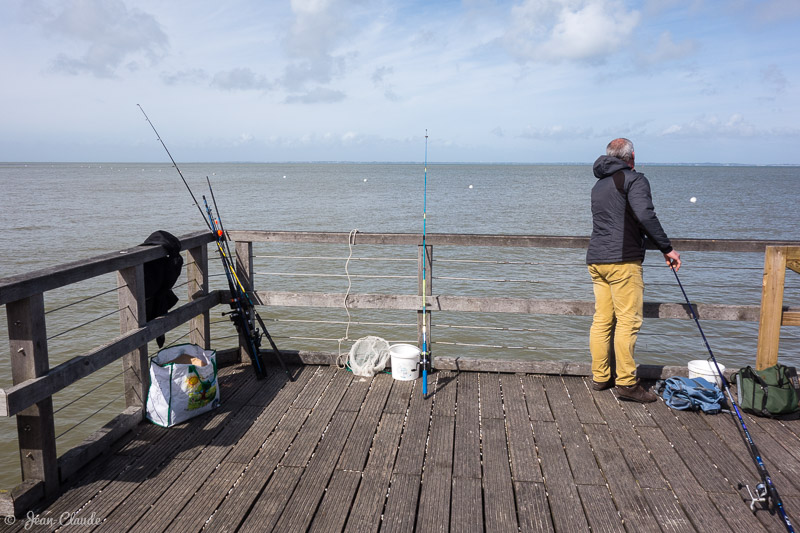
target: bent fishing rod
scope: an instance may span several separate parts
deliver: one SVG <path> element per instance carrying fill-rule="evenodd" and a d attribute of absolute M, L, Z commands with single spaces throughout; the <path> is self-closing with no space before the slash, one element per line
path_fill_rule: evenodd
<path fill-rule="evenodd" d="M 743 432 L 743 436 L 762 482 L 756 489 L 755 497 L 747 486 L 751 499 L 751 510 L 755 511 L 755 502 L 765 502 L 769 508 L 770 501 L 782 520 L 787 531 L 791 533 L 795 531 L 785 509 L 781 498 L 769 474 L 758 449 L 749 431 L 730 390 L 729 384 L 719 366 L 701 326 L 698 318 L 674 267 L 670 265 L 693 318 L 699 330 L 708 352 L 723 386 Z"/>
<path fill-rule="evenodd" d="M 216 219 L 203 195 L 203 199 L 206 209 L 205 215 L 179 167 L 152 122 L 147 115 L 141 105 L 137 104 L 176 169 L 206 225 L 214 235 L 229 287 L 231 312 L 227 313 L 244 341 L 245 350 L 248 354 L 258 379 L 266 378 L 266 372 L 261 359 L 260 348 L 262 335 L 266 335 L 282 367 L 292 381 L 294 380 L 284 364 L 281 353 L 275 345 L 254 305 L 250 299 L 247 291 L 237 276 L 231 260 L 231 255 L 227 237 L 222 226 L 210 182 L 207 177 L 209 188 L 216 211 Z M 253 321 L 254 315 L 262 329 L 255 328 Z"/>

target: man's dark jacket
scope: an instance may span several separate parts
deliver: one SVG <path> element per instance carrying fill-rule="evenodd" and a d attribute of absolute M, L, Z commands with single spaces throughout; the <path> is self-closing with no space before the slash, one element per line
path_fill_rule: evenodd
<path fill-rule="evenodd" d="M 649 239 L 663 253 L 669 253 L 673 248 L 656 215 L 652 200 L 649 182 L 643 174 L 635 171 L 623 160 L 609 156 L 601 156 L 596 161 L 593 168 L 595 176 L 598 180 L 591 191 L 591 207 L 593 219 L 593 228 L 587 252 L 586 260 L 587 264 L 599 263 L 603 264 L 627 261 L 643 261 L 645 253 L 645 238 Z"/>

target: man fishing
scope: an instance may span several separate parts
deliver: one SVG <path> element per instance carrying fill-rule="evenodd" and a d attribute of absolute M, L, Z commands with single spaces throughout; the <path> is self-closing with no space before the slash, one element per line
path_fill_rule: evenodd
<path fill-rule="evenodd" d="M 591 204 L 593 227 L 586 258 L 595 296 L 595 311 L 590 332 L 590 350 L 592 358 L 593 389 L 599 391 L 616 386 L 619 398 L 643 403 L 655 401 L 657 396 L 643 388 L 635 376 L 634 347 L 643 319 L 643 296 L 644 288 L 642 272 L 646 241 L 650 240 L 663 254 L 668 266 L 678 270 L 681 264 L 680 255 L 672 246 L 655 213 L 649 182 L 643 174 L 635 171 L 635 157 L 633 143 L 626 138 L 617 138 L 608 143 L 605 156 L 598 157 L 593 167 L 594 175 L 598 180 L 591 191 Z M 612 356 L 616 364 L 616 377 L 611 375 Z"/>

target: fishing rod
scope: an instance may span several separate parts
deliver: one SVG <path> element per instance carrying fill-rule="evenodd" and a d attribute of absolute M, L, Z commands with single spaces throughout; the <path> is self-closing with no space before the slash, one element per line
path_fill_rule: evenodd
<path fill-rule="evenodd" d="M 219 226 L 217 232 L 217 246 L 226 267 L 226 275 L 228 275 L 232 299 L 236 293 L 236 300 L 245 302 L 249 310 L 241 310 L 246 313 L 244 325 L 249 331 L 253 332 L 252 343 L 255 353 L 260 355 L 260 348 L 262 335 L 266 337 L 282 368 L 289 377 L 290 381 L 294 381 L 293 377 L 286 366 L 281 353 L 274 341 L 249 295 L 249 291 L 244 286 L 240 280 L 232 263 L 232 255 L 229 244 L 230 239 L 224 229 L 212 186 L 209 177 L 206 177 L 216 216 L 215 222 Z M 254 316 L 261 327 L 261 331 L 253 327 L 252 316 Z M 220 241 L 224 244 L 227 254 L 223 251 Z M 255 357 L 260 361 L 261 357 Z M 236 311 L 229 313 L 233 315 Z M 231 316 L 232 320 L 236 317 Z"/>
<path fill-rule="evenodd" d="M 730 390 L 729 384 L 719 366 L 701 326 L 698 318 L 674 267 L 670 265 L 679 286 L 687 303 L 692 316 L 700 332 L 701 336 L 710 355 L 710 359 L 713 363 L 717 374 L 721 377 L 721 382 L 740 424 L 744 438 L 762 481 L 756 488 L 755 496 L 747 485 L 747 489 L 751 499 L 751 510 L 755 511 L 755 502 L 765 502 L 768 508 L 770 500 L 780 516 L 787 531 L 791 533 L 795 531 L 785 510 L 783 503 L 763 461 L 756 445 L 752 438 L 743 418 Z"/>
<path fill-rule="evenodd" d="M 194 203 L 206 224 L 212 232 L 214 231 L 208 220 L 206 220 L 206 216 L 200 206 L 196 198 L 183 175 L 181 171 L 170 152 L 151 121 L 140 104 L 137 104 L 149 125 L 150 125 L 156 135 L 157 139 L 162 145 L 169 157 L 174 167 L 177 171 L 183 182 L 186 188 L 190 194 Z"/>
<path fill-rule="evenodd" d="M 423 225 L 422 244 L 422 307 L 423 311 L 422 320 L 422 343 L 421 360 L 423 379 L 422 391 L 423 397 L 427 397 L 427 382 L 428 368 L 430 361 L 427 338 L 427 324 L 428 314 L 426 304 L 426 294 L 427 290 L 426 281 L 427 252 L 426 241 L 427 198 L 427 158 L 428 136 L 426 128 L 425 135 L 425 152 L 424 175 Z"/>
<path fill-rule="evenodd" d="M 258 380 L 267 376 L 261 359 L 260 348 L 263 333 L 254 327 L 252 316 L 256 317 L 263 331 L 267 335 L 280 364 L 289 376 L 290 380 L 294 380 L 284 364 L 282 357 L 248 295 L 247 291 L 240 281 L 233 266 L 228 239 L 221 223 L 218 210 L 210 181 L 207 176 L 208 184 L 216 212 L 215 218 L 205 197 L 203 196 L 206 212 L 204 212 L 175 160 L 153 124 L 140 104 L 136 104 L 139 108 L 175 167 L 208 229 L 214 234 L 231 294 L 230 304 L 232 311 L 227 313 L 240 335 L 245 340 L 244 347 L 250 358 Z"/>
<path fill-rule="evenodd" d="M 217 248 L 221 258 L 231 294 L 229 303 L 232 310 L 229 314 L 238 332 L 246 341 L 245 348 L 251 360 L 257 379 L 263 379 L 266 375 L 260 356 L 257 343 L 258 334 L 255 334 L 250 316 L 244 306 L 239 287 L 234 281 L 235 272 L 232 268 L 228 257 L 225 252 L 223 241 L 224 233 L 212 213 L 205 196 L 202 196 L 209 223 L 215 236 Z"/>

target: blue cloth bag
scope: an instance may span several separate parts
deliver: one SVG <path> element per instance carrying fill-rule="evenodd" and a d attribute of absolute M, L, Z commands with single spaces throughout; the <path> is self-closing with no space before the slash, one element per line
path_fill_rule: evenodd
<path fill-rule="evenodd" d="M 722 391 L 714 384 L 703 378 L 689 378 L 677 376 L 665 379 L 662 398 L 669 407 L 678 410 L 701 410 L 707 414 L 715 414 L 720 412 L 725 401 Z"/>

